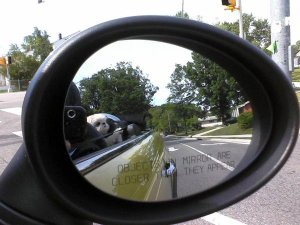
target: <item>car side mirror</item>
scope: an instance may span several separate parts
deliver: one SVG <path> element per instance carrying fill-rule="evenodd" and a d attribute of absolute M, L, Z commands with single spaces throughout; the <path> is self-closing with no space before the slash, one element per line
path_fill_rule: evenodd
<path fill-rule="evenodd" d="M 283 72 L 267 55 L 251 44 L 230 33 L 200 22 L 173 17 L 157 16 L 139 16 L 113 20 L 90 28 L 80 33 L 51 53 L 36 73 L 25 96 L 22 115 L 22 126 L 25 144 L 22 151 L 7 170 L 1 181 L 1 197 L 14 191 L 7 183 L 17 176 L 13 172 L 26 159 L 28 165 L 21 168 L 30 167 L 30 174 L 34 174 L 32 182 L 26 182 L 27 188 L 33 185 L 43 198 L 32 199 L 32 193 L 21 191 L 23 195 L 22 200 L 6 197 L 0 207 L 0 213 L 5 214 L 7 222 L 16 221 L 30 221 L 23 218 L 25 214 L 33 220 L 56 223 L 55 219 L 40 214 L 46 202 L 52 215 L 60 214 L 62 218 L 75 218 L 71 220 L 65 220 L 65 224 L 72 224 L 77 217 L 79 221 L 91 221 L 107 224 L 170 224 L 203 216 L 226 207 L 239 201 L 256 191 L 270 180 L 282 167 L 293 150 L 299 131 L 299 106 L 293 88 Z M 202 180 L 198 181 L 193 191 L 179 197 L 172 188 L 168 193 L 168 197 L 156 200 L 145 201 L 125 195 L 119 194 L 106 185 L 103 175 L 108 175 L 111 186 L 122 185 L 115 175 L 110 175 L 111 171 L 124 172 L 125 163 L 113 160 L 135 151 L 134 147 L 140 150 L 143 140 L 166 151 L 163 132 L 153 133 L 153 129 L 130 127 L 135 137 L 117 145 L 104 147 L 85 158 L 77 158 L 72 160 L 67 149 L 71 148 L 66 133 L 71 134 L 77 128 L 66 128 L 65 124 L 80 115 L 75 124 L 85 124 L 85 112 L 80 106 L 66 108 L 66 97 L 74 76 L 80 67 L 93 53 L 110 44 L 122 40 L 140 40 L 138 39 L 163 42 L 182 47 L 202 55 L 228 71 L 247 95 L 254 113 L 252 140 L 238 165 L 233 166 L 221 164 L 222 168 L 230 167 L 230 172 L 219 181 L 204 189 L 200 188 Z M 133 178 L 140 181 L 140 186 L 150 187 L 159 178 L 172 179 L 173 185 L 180 179 L 177 175 L 179 163 L 171 157 L 161 163 L 151 184 L 146 182 L 150 180 L 148 175 Z M 136 160 L 135 167 L 152 169 L 152 160 Z M 104 165 L 97 180 L 98 186 L 88 178 L 89 174 Z M 28 199 L 34 201 L 40 210 L 35 211 L 34 206 L 27 207 Z M 131 121 L 128 117 L 121 117 L 120 121 Z M 85 126 L 80 126 L 79 133 L 84 132 Z M 156 156 L 155 151 L 145 150 Z M 93 161 L 86 167 L 87 160 Z M 199 155 L 209 156 L 198 151 Z M 24 175 L 29 176 L 25 170 Z M 175 147 L 169 151 L 175 151 Z"/>

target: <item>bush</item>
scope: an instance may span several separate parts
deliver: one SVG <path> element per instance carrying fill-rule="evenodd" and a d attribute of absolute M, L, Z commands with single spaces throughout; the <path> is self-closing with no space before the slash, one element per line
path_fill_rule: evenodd
<path fill-rule="evenodd" d="M 252 128 L 253 122 L 253 113 L 251 112 L 244 112 L 239 115 L 237 120 L 238 124 L 238 125 L 241 129 L 245 129 Z"/>

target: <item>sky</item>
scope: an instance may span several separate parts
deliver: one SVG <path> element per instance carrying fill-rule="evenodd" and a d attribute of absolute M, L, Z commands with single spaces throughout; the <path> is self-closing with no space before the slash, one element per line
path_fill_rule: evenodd
<path fill-rule="evenodd" d="M 39 5 L 37 0 L 16 0 L 12 1 L 6 0 L 0 0 L 0 14 L 2 19 L 0 33 L 0 56 L 5 56 L 8 51 L 10 44 L 15 43 L 19 45 L 23 42 L 23 38 L 27 35 L 32 34 L 34 26 L 46 31 L 50 36 L 50 41 L 55 42 L 58 38 L 58 34 L 61 33 L 63 37 L 88 28 L 92 26 L 109 20 L 128 16 L 141 15 L 174 15 L 182 9 L 182 0 L 86 0 L 82 1 L 70 0 L 45 0 Z M 149 74 L 155 85 L 159 86 L 161 90 L 161 99 L 165 99 L 168 94 L 164 89 L 173 70 L 175 63 L 184 63 L 190 59 L 190 52 L 184 49 L 160 43 L 153 44 L 153 42 L 129 41 L 127 42 L 117 43 L 102 50 L 85 63 L 74 80 L 78 81 L 85 75 L 90 75 L 107 66 L 112 66 L 119 61 L 131 61 L 134 66 L 140 66 L 144 73 Z M 188 13 L 191 19 L 196 19 L 200 18 L 203 22 L 213 24 L 226 21 L 231 22 L 238 20 L 239 16 L 238 12 L 225 11 L 221 4 L 221 0 L 184 0 L 184 11 Z M 242 0 L 242 5 L 243 13 L 251 13 L 257 18 L 265 18 L 270 20 L 270 0 Z M 290 0 L 291 12 L 290 22 L 291 28 L 291 41 L 293 45 L 300 38 L 300 14 L 298 13 L 300 6 L 300 0 Z M 95 66 L 96 62 L 102 61 L 101 65 Z"/>
<path fill-rule="evenodd" d="M 42 3 L 38 5 L 37 0 L 16 0 L 12 1 L 4 0 L 0 0 L 0 14 L 2 19 L 0 33 L 0 54 L 6 54 L 11 43 L 21 43 L 25 35 L 32 34 L 34 26 L 47 31 L 53 42 L 57 39 L 59 33 L 66 35 L 82 30 L 99 23 L 109 20 L 126 16 L 151 14 L 154 15 L 172 15 L 181 10 L 182 4 L 182 0 L 89 0 L 82 1 L 70 0 L 46 0 Z M 184 9 L 191 17 L 196 19 L 200 16 L 204 22 L 210 23 L 214 23 L 218 21 L 232 21 L 238 19 L 238 12 L 225 11 L 221 4 L 221 0 L 184 0 Z M 265 18 L 269 19 L 270 13 L 270 0 L 242 0 L 243 12 L 250 13 L 259 18 Z M 291 38 L 293 43 L 300 39 L 300 29 L 298 23 L 300 16 L 297 12 L 300 7 L 300 0 L 290 0 L 291 12 Z"/>

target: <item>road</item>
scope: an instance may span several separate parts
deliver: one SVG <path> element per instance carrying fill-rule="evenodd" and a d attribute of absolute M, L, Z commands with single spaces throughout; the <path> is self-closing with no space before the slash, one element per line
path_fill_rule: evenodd
<path fill-rule="evenodd" d="M 1 126 L 0 133 L 0 175 L 8 163 L 10 161 L 22 142 L 21 123 L 20 117 L 21 113 L 21 109 L 25 92 L 18 92 L 14 93 L 0 93 L 0 128 Z"/>
<path fill-rule="evenodd" d="M 224 225 L 237 224 L 260 225 L 298 225 L 300 220 L 300 143 L 299 137 L 294 151 L 288 161 L 277 175 L 267 184 L 256 192 L 245 199 L 227 208 L 216 213 L 203 218 L 179 224 L 182 225 L 202 225 L 214 224 L 220 224 Z"/>
<path fill-rule="evenodd" d="M 226 178 L 235 168 L 239 163 L 245 154 L 247 150 L 250 140 L 221 140 L 223 139 L 215 140 L 199 140 L 191 138 L 185 138 L 165 137 L 165 143 L 166 149 L 168 149 L 172 159 L 176 162 L 177 172 L 177 191 L 178 197 L 182 197 L 197 193 L 206 190 L 223 182 Z"/>
<path fill-rule="evenodd" d="M 300 142 L 299 138 L 294 152 L 282 170 L 267 184 L 259 190 L 244 200 L 232 206 L 218 212 L 199 219 L 181 223 L 181 225 L 207 225 L 211 224 L 226 225 L 242 224 L 255 225 L 298 225 L 300 220 Z M 210 159 L 200 158 L 198 150 L 217 159 L 233 168 L 237 165 L 247 147 L 247 143 L 230 143 L 220 140 L 203 141 L 187 140 L 180 140 L 169 138 L 166 143 L 172 157 L 176 158 L 178 169 L 180 174 L 185 177 L 197 175 L 206 168 L 206 173 L 211 169 L 217 179 L 212 184 L 220 182 L 231 171 L 219 166 L 209 167 L 214 161 Z M 0 175 L 22 142 L 21 133 L 21 128 L 20 115 L 23 98 L 25 93 L 20 93 L 0 94 Z M 196 190 L 181 190 L 179 186 L 179 194 L 183 195 Z M 197 159 L 204 168 L 198 167 L 195 168 Z M 187 151 L 190 153 L 182 155 L 183 151 Z M 203 171 L 202 176 L 206 175 Z M 234 163 L 229 162 L 234 161 Z"/>

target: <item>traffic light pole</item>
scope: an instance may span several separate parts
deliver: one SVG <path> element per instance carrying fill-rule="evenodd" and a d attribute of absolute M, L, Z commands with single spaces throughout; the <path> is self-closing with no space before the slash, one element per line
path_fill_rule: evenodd
<path fill-rule="evenodd" d="M 239 37 L 243 39 L 245 39 L 244 35 L 243 22 L 242 5 L 242 0 L 238 0 L 238 7 L 236 7 L 236 0 L 222 0 L 222 5 L 228 6 L 224 9 L 226 10 L 230 10 L 232 12 L 236 10 L 239 10 L 239 17 L 240 15 L 239 22 Z"/>
<path fill-rule="evenodd" d="M 240 15 L 239 24 L 239 35 L 242 39 L 246 38 L 244 37 L 243 24 L 242 9 L 242 5 L 241 0 L 239 0 L 239 11 Z"/>
<path fill-rule="evenodd" d="M 290 12 L 290 0 L 270 0 L 270 7 L 271 13 L 270 11 L 271 21 L 271 44 L 276 43 L 277 47 L 277 51 L 272 54 L 272 58 L 276 63 L 284 72 L 289 80 L 291 81 L 291 77 L 290 73 L 292 70 L 292 68 L 289 68 L 289 61 L 291 60 L 289 57 L 289 47 L 291 43 L 290 40 L 290 26 L 289 22 Z"/>
<path fill-rule="evenodd" d="M 8 94 L 10 92 L 11 88 L 10 76 L 9 71 L 9 64 L 6 64 L 7 77 L 8 89 Z"/>
<path fill-rule="evenodd" d="M 184 0 L 182 0 L 182 18 L 184 18 Z"/>

